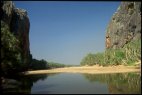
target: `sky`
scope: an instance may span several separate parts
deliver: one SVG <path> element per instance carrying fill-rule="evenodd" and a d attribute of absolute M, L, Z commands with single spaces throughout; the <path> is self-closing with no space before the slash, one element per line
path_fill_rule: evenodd
<path fill-rule="evenodd" d="M 94 54 L 99 52 L 103 52 L 105 49 L 105 37 L 106 31 L 108 24 L 111 19 L 112 15 L 116 12 L 117 9 L 120 4 L 120 2 L 104 1 L 98 2 L 100 1 L 46 1 L 14 1 L 14 3 L 17 8 L 21 8 L 26 10 L 28 12 L 28 16 L 30 20 L 30 30 L 29 34 L 30 46 L 30 51 L 33 57 L 39 60 L 44 59 L 48 62 L 54 62 L 66 64 L 71 65 L 79 65 L 81 61 L 88 53 L 92 53 Z"/>

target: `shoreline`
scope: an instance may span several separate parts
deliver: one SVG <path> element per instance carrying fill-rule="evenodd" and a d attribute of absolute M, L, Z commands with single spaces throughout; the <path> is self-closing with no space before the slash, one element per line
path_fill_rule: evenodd
<path fill-rule="evenodd" d="M 95 74 L 99 74 L 114 73 L 120 73 L 135 72 L 141 72 L 141 67 L 137 66 L 125 66 L 121 65 L 115 66 L 109 66 L 105 67 L 96 65 L 92 66 L 86 66 L 74 67 L 70 67 L 58 68 L 47 70 L 39 70 L 29 71 L 23 72 L 25 76 L 26 75 L 41 74 L 56 73 L 82 73 Z"/>

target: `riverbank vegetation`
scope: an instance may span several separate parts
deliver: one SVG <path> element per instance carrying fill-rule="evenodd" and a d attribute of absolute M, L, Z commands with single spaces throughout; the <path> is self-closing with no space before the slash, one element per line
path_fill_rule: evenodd
<path fill-rule="evenodd" d="M 94 54 L 90 53 L 82 59 L 81 63 L 79 64 L 84 65 L 96 65 L 96 64 L 104 66 L 113 65 L 134 65 L 134 63 L 140 60 L 141 60 L 141 39 L 136 40 L 132 41 L 127 44 L 122 48 L 118 49 L 106 49 L 106 51 L 104 52 Z"/>
<path fill-rule="evenodd" d="M 35 59 L 32 59 L 30 66 L 30 70 L 40 70 L 49 69 L 56 68 L 67 67 L 71 65 L 67 65 L 59 63 L 51 62 L 47 62 L 47 61 L 43 59 L 39 60 Z"/>
<path fill-rule="evenodd" d="M 130 94 L 131 92 L 139 94 L 140 92 L 138 91 L 141 91 L 141 86 L 140 88 L 141 84 L 140 86 L 141 82 L 141 77 L 138 72 L 137 74 L 135 73 L 119 73 L 115 74 L 83 74 L 85 78 L 86 78 L 91 82 L 97 82 L 95 81 L 103 83 L 107 83 L 111 92 L 111 94 L 118 93 L 116 94 L 120 93 L 118 94 L 125 94 L 123 93 L 128 94 L 128 93 Z M 128 89 L 125 88 L 127 87 Z"/>

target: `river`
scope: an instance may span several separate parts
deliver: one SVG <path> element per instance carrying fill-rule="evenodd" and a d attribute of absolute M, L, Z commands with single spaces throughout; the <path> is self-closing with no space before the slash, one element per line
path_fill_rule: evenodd
<path fill-rule="evenodd" d="M 123 73 L 105 74 L 88 74 L 70 73 L 57 73 L 53 74 L 48 74 L 32 75 L 28 75 L 17 78 L 14 78 L 20 83 L 17 85 L 13 87 L 15 88 L 11 88 L 4 90 L 4 93 L 18 93 L 37 94 L 141 94 L 141 77 L 140 73 Z"/>

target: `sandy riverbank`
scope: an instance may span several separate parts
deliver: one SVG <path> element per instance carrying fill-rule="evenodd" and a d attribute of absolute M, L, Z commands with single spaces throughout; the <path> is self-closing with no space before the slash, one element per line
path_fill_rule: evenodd
<path fill-rule="evenodd" d="M 43 70 L 29 71 L 25 72 L 25 75 L 36 74 L 40 74 L 55 73 L 64 73 L 62 72 L 67 73 L 85 73 L 94 74 L 109 73 L 117 73 L 132 72 L 141 72 L 140 66 L 125 66 L 121 65 L 115 66 L 101 67 L 103 66 L 94 65 L 96 66 L 85 66 L 75 67 L 71 67 L 59 68 L 47 70 Z"/>

